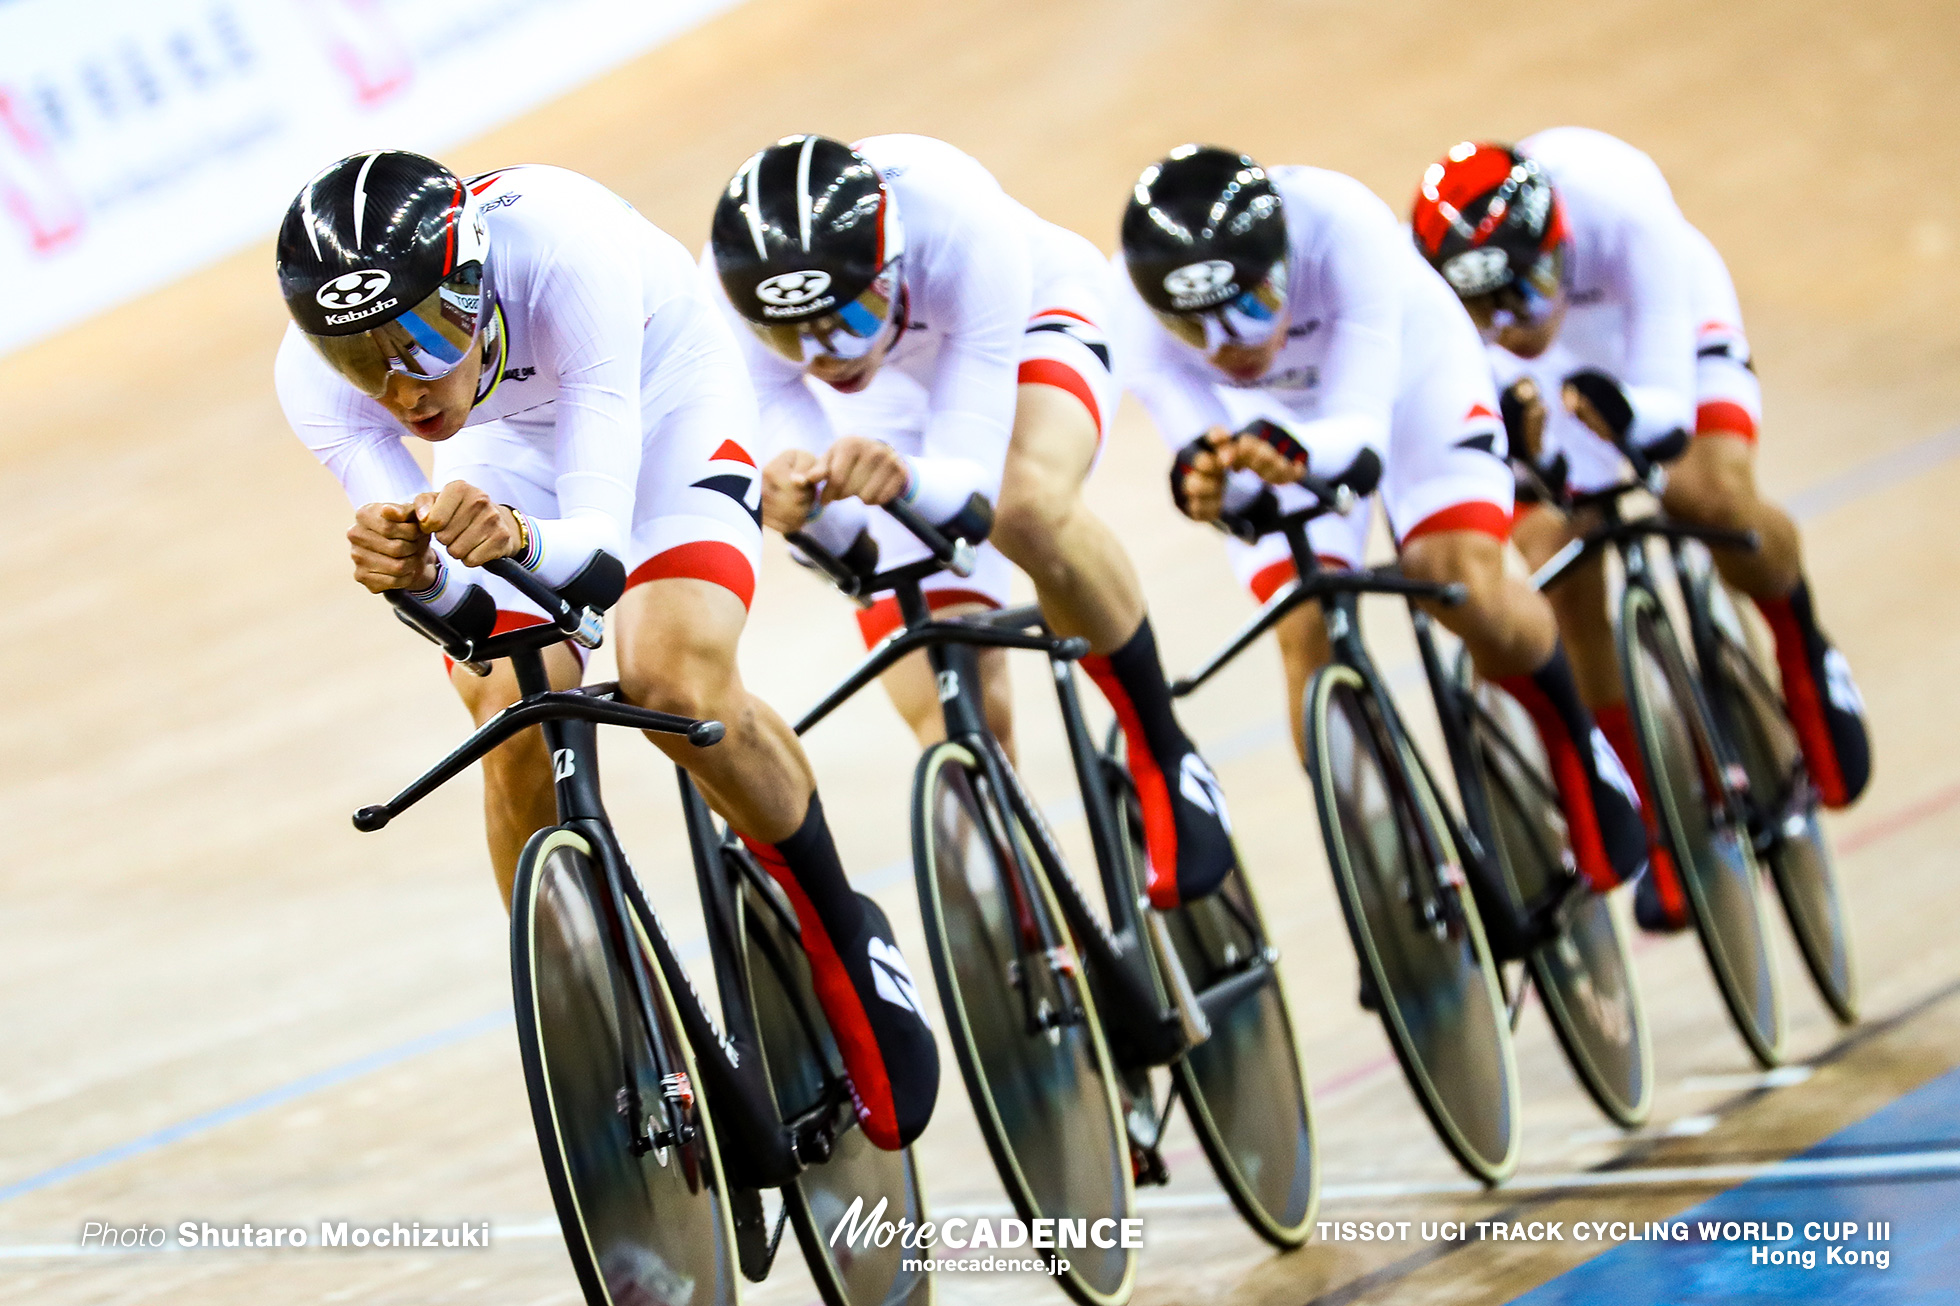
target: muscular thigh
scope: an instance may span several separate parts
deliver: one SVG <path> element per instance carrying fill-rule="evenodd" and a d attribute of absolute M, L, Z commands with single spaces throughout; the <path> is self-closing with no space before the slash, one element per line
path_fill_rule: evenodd
<path fill-rule="evenodd" d="M 724 585 L 692 577 L 670 577 L 643 583 L 628 591 L 615 610 L 613 619 L 622 689 L 630 701 L 687 715 L 712 716 L 740 683 L 735 654 L 748 612 L 742 601 Z"/>
<path fill-rule="evenodd" d="M 1003 512 L 1027 502 L 1063 501 L 1075 498 L 1097 459 L 1100 438 L 1094 423 L 1073 396 L 1052 386 L 1023 384 L 1019 387 L 1014 429 L 1004 465 L 1000 500 Z"/>

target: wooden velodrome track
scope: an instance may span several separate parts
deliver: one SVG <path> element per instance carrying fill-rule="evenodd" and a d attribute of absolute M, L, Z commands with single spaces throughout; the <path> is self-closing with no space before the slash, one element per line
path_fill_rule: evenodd
<path fill-rule="evenodd" d="M 0 363 L 0 516 L 8 549 L 0 627 L 0 1032 L 0 1300 L 38 1303 L 570 1303 L 577 1293 L 549 1213 L 509 1026 L 505 926 L 482 855 L 475 783 L 459 783 L 382 836 L 356 836 L 346 818 L 433 760 L 466 727 L 431 655 L 346 577 L 341 495 L 284 428 L 269 382 L 283 311 L 271 284 L 269 242 Z M 1528 1119 L 1522 1176 L 1558 1175 L 1620 1159 L 1673 1164 L 1783 1156 L 1958 1060 L 1955 841 L 1960 835 L 1953 504 L 1960 495 L 1959 124 L 1960 10 L 1913 0 L 1448 4 L 1435 2 L 753 3 L 450 155 L 461 172 L 517 161 L 557 162 L 602 179 L 688 243 L 702 241 L 715 189 L 750 150 L 790 130 L 929 132 L 971 150 L 1032 207 L 1109 245 L 1128 182 L 1165 148 L 1192 137 L 1354 173 L 1402 209 L 1425 162 L 1466 134 L 1510 139 L 1561 121 L 1610 129 L 1652 152 L 1734 271 L 1768 395 L 1762 478 L 1800 513 L 1823 615 L 1857 669 L 1877 725 L 1878 779 L 1861 807 L 1833 822 L 1862 938 L 1870 1034 L 1832 1053 L 1806 1083 L 1754 1092 L 1696 946 L 1684 937 L 1639 952 L 1663 1074 L 1653 1127 L 1629 1145 L 1580 1096 L 1536 1012 L 1520 1031 Z M 1330 1218 L 1479 1219 L 1512 1206 L 1638 1220 L 1678 1211 L 1711 1188 L 1464 1195 L 1361 1011 L 1306 789 L 1283 737 L 1276 658 L 1262 650 L 1194 704 L 1187 719 L 1219 767 L 1280 942 L 1318 1104 Z M 1187 1134 L 1171 1189 L 1154 1192 L 1138 1302 L 1499 1301 L 1550 1276 L 1579 1250 L 1344 1243 L 1273 1257 L 1223 1204 Z M 1177 519 L 1162 490 L 1162 447 L 1127 405 L 1091 495 L 1134 550 L 1172 668 L 1190 665 L 1250 611 L 1211 536 Z M 870 694 L 811 742 L 848 866 L 885 901 L 921 967 L 904 819 L 913 749 L 889 707 Z M 72 1254 L 81 1224 L 494 1220 L 493 1252 Z M 813 701 L 859 649 L 846 606 L 772 548 L 744 657 L 751 683 L 786 711 Z M 695 930 L 669 775 L 636 740 L 609 748 L 608 792 L 639 866 L 681 937 Z M 936 1209 L 1001 1202 L 949 1064 L 949 1083 L 922 1154 Z M 1038 792 L 1060 803 L 1070 787 L 1037 667 L 1021 665 L 1022 750 Z M 1780 930 L 1798 1060 L 1830 1054 L 1837 1040 Z M 944 1301 L 1063 1300 L 1036 1281 L 967 1274 L 941 1279 Z M 1406 621 L 1384 604 L 1371 617 L 1385 664 L 1407 667 Z M 811 1300 L 789 1251 L 756 1302 Z"/>

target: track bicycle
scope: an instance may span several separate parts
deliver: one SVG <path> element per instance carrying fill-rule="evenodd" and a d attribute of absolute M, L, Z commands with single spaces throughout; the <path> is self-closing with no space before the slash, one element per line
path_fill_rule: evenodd
<path fill-rule="evenodd" d="M 1282 514 L 1265 495 L 1252 513 L 1225 513 L 1220 525 L 1246 539 L 1280 531 L 1287 540 L 1297 572 L 1221 650 L 1171 687 L 1178 697 L 1193 693 L 1303 603 L 1320 602 L 1333 657 L 1312 679 L 1303 702 L 1308 771 L 1339 901 L 1361 969 L 1363 1002 L 1377 1012 L 1414 1096 L 1445 1147 L 1469 1175 L 1491 1186 L 1514 1171 L 1519 1149 L 1520 1105 L 1510 1012 L 1494 955 L 1463 866 L 1469 842 L 1447 807 L 1360 635 L 1358 596 L 1378 593 L 1457 605 L 1463 587 L 1415 581 L 1390 568 L 1339 572 L 1322 567 L 1307 538 L 1308 525 L 1319 516 L 1347 511 L 1379 481 L 1380 459 L 1366 451 L 1337 479 L 1302 474 L 1309 505 Z"/>
<path fill-rule="evenodd" d="M 1160 1146 L 1174 1102 L 1181 1101 L 1220 1182 L 1244 1219 L 1271 1244 L 1289 1249 L 1308 1238 L 1318 1197 L 1312 1117 L 1273 949 L 1249 886 L 1239 874 L 1213 896 L 1169 914 L 1148 909 L 1140 812 L 1127 770 L 1113 750 L 1096 748 L 1081 705 L 1072 664 L 1088 650 L 1084 640 L 1052 636 L 1032 607 L 949 621 L 931 617 L 920 583 L 937 570 L 971 571 L 973 539 L 949 539 L 900 500 L 886 509 L 926 544 L 930 557 L 874 574 L 851 567 L 800 534 L 790 540 L 848 596 L 893 591 L 904 623 L 796 725 L 805 732 L 909 653 L 925 648 L 939 685 L 947 739 L 927 749 L 916 770 L 913 803 L 914 858 L 930 955 L 962 1074 L 997 1171 L 1019 1215 L 1098 1225 L 1133 1210 L 1133 1184 L 1168 1180 Z M 1092 906 L 1007 756 L 986 725 L 975 649 L 1030 649 L 1048 655 L 1102 883 L 1105 912 Z M 1108 1304 L 1128 1297 L 1136 1270 L 1132 1250 L 1095 1248 L 1071 1253 L 1060 1285 L 1079 1302 Z M 963 516 L 984 519 L 984 499 Z"/>
<path fill-rule="evenodd" d="M 1686 547 L 1752 549 L 1759 546 L 1754 533 L 1676 522 L 1655 511 L 1627 516 L 1622 500 L 1644 490 L 1658 500 L 1666 484 L 1666 470 L 1636 447 L 1620 441 L 1632 477 L 1596 491 L 1570 493 L 1545 483 L 1530 464 L 1521 464 L 1543 497 L 1590 523 L 1537 570 L 1532 581 L 1543 591 L 1608 549 L 1620 560 L 1623 585 L 1616 610 L 1616 650 L 1660 838 L 1679 871 L 1693 924 L 1733 1023 L 1758 1063 L 1769 1068 L 1781 1062 L 1786 1030 L 1780 980 L 1770 946 L 1756 853 L 1759 835 L 1752 827 L 1751 774 L 1730 734 L 1715 723 L 1704 685 L 1710 666 L 1730 671 L 1714 642 L 1700 674 L 1688 662 L 1659 585 L 1670 568 L 1685 581 L 1680 587 L 1689 606 L 1713 603 L 1707 586 L 1697 599 L 1692 567 L 1680 562 Z M 1657 559 L 1647 546 L 1650 540 L 1665 540 L 1670 551 Z"/>
<path fill-rule="evenodd" d="M 512 972 L 519 1046 L 546 1175 L 580 1287 L 590 1306 L 737 1304 L 741 1278 L 759 1282 L 772 1266 L 786 1222 L 793 1227 L 825 1306 L 930 1306 L 930 1277 L 901 1268 L 902 1246 L 850 1239 L 847 1217 L 924 1220 L 923 1197 L 911 1153 L 877 1150 L 858 1127 L 840 1057 L 815 996 L 796 917 L 783 892 L 715 818 L 685 772 L 676 770 L 722 1012 L 720 1026 L 707 1011 L 614 834 L 600 798 L 596 726 L 610 725 L 683 736 L 696 747 L 713 747 L 725 727 L 622 703 L 616 682 L 552 691 L 541 651 L 562 639 L 597 648 L 603 627 L 599 613 L 573 607 L 516 564 L 503 559 L 488 566 L 549 614 L 549 622 L 473 641 L 400 590 L 386 595 L 402 620 L 479 675 L 497 658 L 510 658 L 522 696 L 390 801 L 355 813 L 356 829 L 377 831 L 507 739 L 541 724 L 553 764 L 559 823 L 533 834 L 520 858 L 511 901 Z M 762 1194 L 781 1190 L 773 1221 Z"/>
<path fill-rule="evenodd" d="M 1820 800 L 1781 696 L 1763 669 L 1773 664 L 1763 621 L 1720 580 L 1707 549 L 1686 541 L 1674 553 L 1682 600 L 1712 722 L 1729 740 L 1748 777 L 1744 802 L 1755 855 L 1767 866 L 1809 974 L 1830 1011 L 1844 1026 L 1857 1023 L 1861 993 L 1852 931 L 1838 883 L 1833 854 L 1819 818 Z"/>

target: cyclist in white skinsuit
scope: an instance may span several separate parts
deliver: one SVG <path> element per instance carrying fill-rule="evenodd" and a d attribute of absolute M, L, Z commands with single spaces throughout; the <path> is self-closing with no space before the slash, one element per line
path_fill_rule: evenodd
<path fill-rule="evenodd" d="M 1514 491 L 1496 397 L 1474 328 L 1446 284 L 1412 251 L 1387 206 L 1351 177 L 1309 167 L 1260 168 L 1248 158 L 1211 147 L 1185 146 L 1144 172 L 1124 218 L 1121 262 L 1132 286 L 1121 340 L 1135 359 L 1129 381 L 1174 452 L 1173 494 L 1187 514 L 1201 521 L 1252 503 L 1272 481 L 1282 511 L 1309 503 L 1294 468 L 1252 433 L 1247 423 L 1271 422 L 1303 447 L 1318 475 L 1338 475 L 1366 448 L 1385 458 L 1382 495 L 1407 573 L 1427 581 L 1464 583 L 1469 601 L 1433 614 L 1464 640 L 1481 674 L 1518 698 L 1531 714 L 1550 756 L 1580 869 L 1601 890 L 1639 871 L 1645 843 L 1624 771 L 1581 703 L 1547 602 L 1503 568 Z M 1320 613 L 1308 604 L 1278 626 L 1298 750 L 1305 688 L 1328 655 Z M 1235 571 L 1262 602 L 1294 576 L 1284 537 L 1269 535 L 1255 545 L 1229 542 Z M 1315 520 L 1309 534 L 1316 552 L 1342 567 L 1360 566 L 1368 521 L 1361 512 Z"/>
<path fill-rule="evenodd" d="M 1138 580 L 1118 541 L 1080 497 L 1119 395 L 1104 334 L 1115 283 L 1100 253 L 1084 238 L 1045 222 L 1010 197 L 980 164 L 944 141 L 894 134 L 847 145 L 818 137 L 790 137 L 751 158 L 728 184 L 717 211 L 709 255 L 731 320 L 741 324 L 771 454 L 765 465 L 764 520 L 787 532 L 802 529 L 842 554 L 868 525 L 885 565 L 920 555 L 917 541 L 872 506 L 904 494 L 933 521 L 951 520 L 974 493 L 997 504 L 997 520 L 974 577 L 938 576 L 927 588 L 932 608 L 998 607 L 1006 600 L 1010 561 L 1030 575 L 1050 626 L 1090 642 L 1084 665 L 1116 710 L 1143 806 L 1153 901 L 1165 908 L 1212 891 L 1234 864 L 1222 794 L 1174 716 Z M 886 686 L 922 740 L 941 730 L 937 698 L 922 655 L 890 673 Z M 1006 684 L 996 657 L 982 664 L 995 729 L 1008 729 Z M 899 624 L 889 596 L 859 618 L 867 644 Z"/>
<path fill-rule="evenodd" d="M 1819 627 L 1802 569 L 1799 533 L 1789 516 L 1759 495 L 1753 474 L 1761 399 L 1733 283 L 1714 245 L 1685 219 L 1654 160 L 1632 146 L 1597 130 L 1565 126 L 1541 132 L 1512 147 L 1460 144 L 1426 173 L 1412 220 L 1418 246 L 1453 282 L 1490 340 L 1490 360 L 1520 422 L 1542 433 L 1537 457 L 1577 490 L 1600 489 L 1623 475 L 1615 434 L 1641 448 L 1684 452 L 1669 467 L 1663 504 L 1670 516 L 1693 523 L 1758 532 L 1759 551 L 1713 550 L 1722 577 L 1754 599 L 1774 634 L 1786 701 L 1819 796 L 1831 807 L 1853 802 L 1869 779 L 1870 755 L 1861 701 L 1844 660 Z M 1598 560 L 1565 579 L 1551 594 L 1587 700 L 1643 785 L 1605 606 L 1605 573 Z M 1686 902 L 1669 858 L 1658 852 L 1638 904 L 1643 924 L 1660 930 L 1686 926 Z M 1544 510 L 1521 515 L 1516 538 L 1527 559 L 1542 563 L 1570 538 L 1572 528 L 1559 514 Z"/>
<path fill-rule="evenodd" d="M 777 876 L 797 906 L 819 996 L 842 1049 L 866 1135 L 887 1149 L 905 1145 L 923 1129 L 936 1096 L 937 1058 L 931 1030 L 913 1004 L 888 999 L 876 965 L 899 965 L 888 923 L 846 883 L 802 747 L 780 717 L 743 687 L 735 661 L 760 551 L 753 395 L 733 340 L 684 248 L 594 181 L 554 167 L 515 167 L 465 181 L 421 155 L 386 150 L 344 159 L 313 179 L 290 208 L 277 248 L 280 279 L 293 317 L 274 368 L 279 397 L 295 433 L 340 480 L 357 512 L 350 536 L 357 580 L 373 591 L 404 589 L 472 636 L 539 623 L 542 614 L 480 566 L 511 557 L 571 600 L 614 611 L 623 697 L 639 705 L 726 723 L 726 737 L 712 749 L 656 737 Z M 532 730 L 485 757 L 485 803 L 493 863 L 506 900 L 525 840 L 556 819 L 551 761 Z M 480 724 L 518 697 L 514 673 L 502 662 L 485 678 L 454 667 L 451 681 Z M 562 644 L 547 651 L 547 670 L 560 689 L 579 682 L 580 664 Z M 403 444 L 408 435 L 435 443 L 435 491 Z"/>

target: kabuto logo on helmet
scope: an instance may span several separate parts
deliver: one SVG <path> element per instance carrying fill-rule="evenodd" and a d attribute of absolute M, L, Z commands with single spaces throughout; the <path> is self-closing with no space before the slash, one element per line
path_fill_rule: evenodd
<path fill-rule="evenodd" d="M 1184 265 L 1166 274 L 1162 283 L 1165 291 L 1171 296 L 1174 309 L 1183 310 L 1207 308 L 1224 301 L 1238 292 L 1233 264 L 1225 260 L 1211 260 Z"/>
<path fill-rule="evenodd" d="M 1508 254 L 1499 248 L 1482 248 L 1464 251 L 1446 261 L 1440 269 L 1444 277 L 1460 296 L 1473 296 L 1488 293 L 1501 288 L 1510 278 Z"/>
<path fill-rule="evenodd" d="M 332 279 L 319 288 L 315 295 L 316 302 L 328 309 L 344 310 L 358 307 L 371 301 L 386 291 L 392 280 L 392 274 L 385 270 L 371 268 L 346 273 Z"/>
<path fill-rule="evenodd" d="M 808 308 L 830 288 L 832 277 L 822 270 L 806 269 L 788 272 L 769 277 L 756 285 L 754 295 L 765 305 L 784 310 L 803 310 Z"/>

